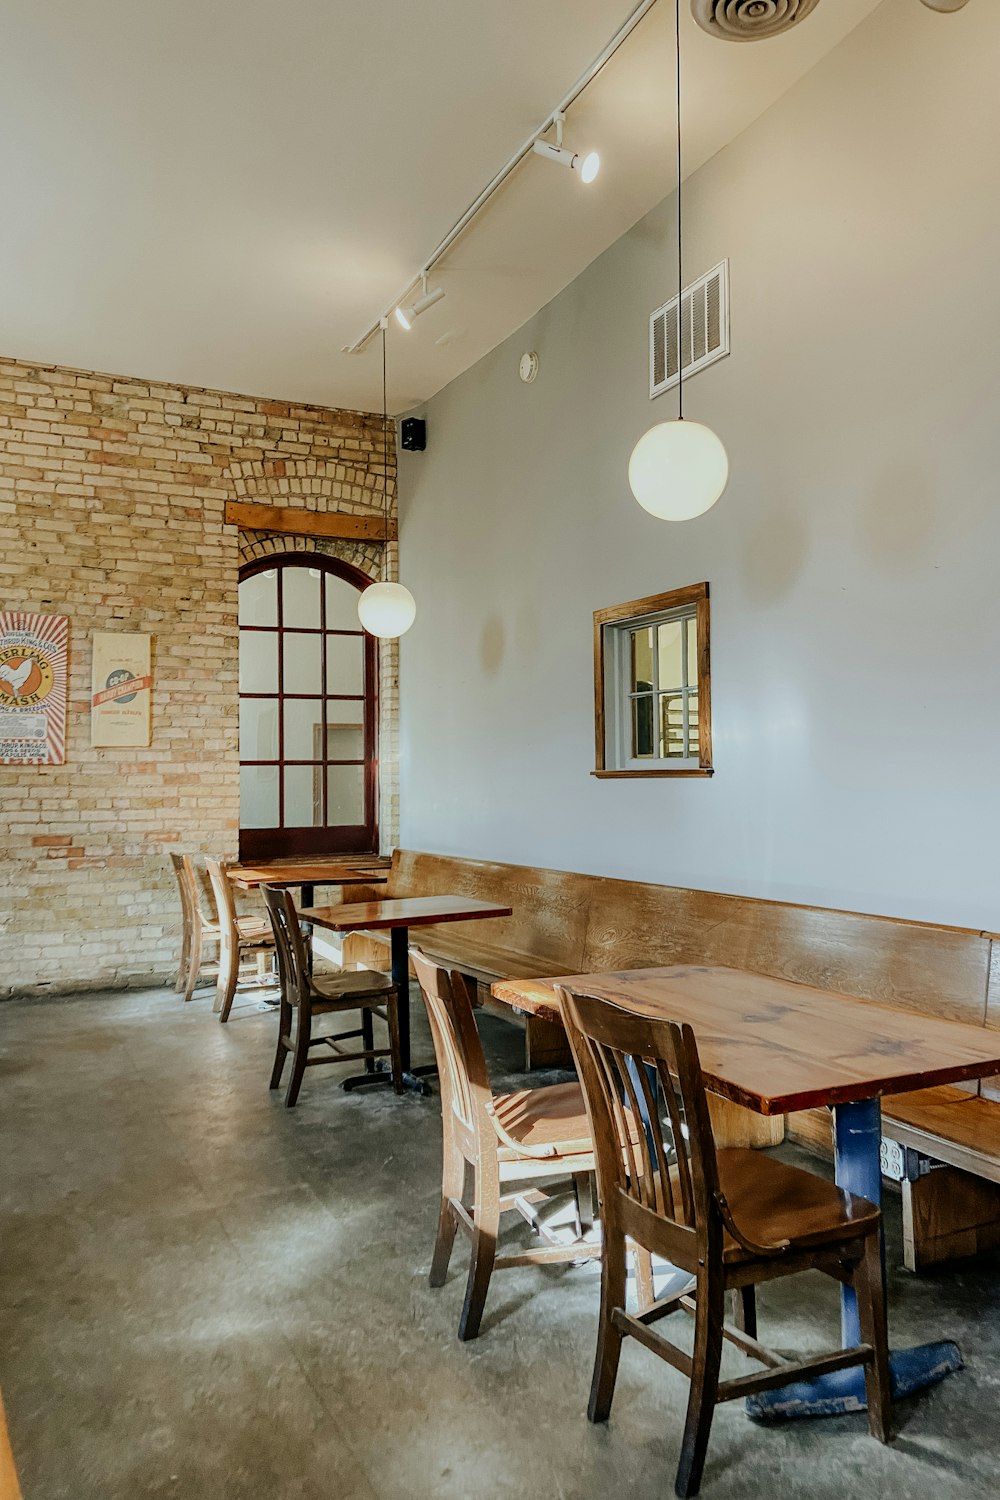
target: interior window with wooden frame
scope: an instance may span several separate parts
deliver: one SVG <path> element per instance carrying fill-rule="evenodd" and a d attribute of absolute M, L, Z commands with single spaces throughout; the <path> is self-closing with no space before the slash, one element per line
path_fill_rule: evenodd
<path fill-rule="evenodd" d="M 701 583 L 594 612 L 596 777 L 712 775 L 710 681 L 710 624 L 708 583 Z"/>
<path fill-rule="evenodd" d="M 340 853 L 371 853 L 377 850 L 378 718 L 378 666 L 375 639 L 363 631 L 357 613 L 357 599 L 370 580 L 359 570 L 326 554 L 296 552 L 253 562 L 241 568 L 239 585 L 240 857 L 248 859 Z"/>

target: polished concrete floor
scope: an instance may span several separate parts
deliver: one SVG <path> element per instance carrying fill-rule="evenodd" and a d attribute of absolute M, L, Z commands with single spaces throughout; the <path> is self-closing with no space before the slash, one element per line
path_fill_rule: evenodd
<path fill-rule="evenodd" d="M 597 1280 L 588 1269 L 530 1268 L 496 1276 L 481 1339 L 461 1346 L 454 1335 L 463 1287 L 461 1253 L 446 1288 L 432 1292 L 425 1279 L 436 1216 L 438 1100 L 340 1091 L 335 1068 L 308 1074 L 298 1109 L 286 1111 L 267 1087 L 276 1016 L 245 1002 L 222 1028 L 203 995 L 186 1007 L 165 991 L 0 1004 L 0 1126 L 3 1210 L 0 1274 L 0 1376 L 26 1500 L 245 1500 L 372 1500 L 663 1497 L 671 1493 L 687 1384 L 641 1348 L 627 1344 L 611 1424 L 595 1429 L 584 1418 L 595 1331 Z M 899 1436 L 889 1449 L 869 1440 L 863 1415 L 760 1429 L 734 1404 L 718 1411 L 701 1494 L 749 1500 L 996 1496 L 1000 1485 L 1000 1263 L 993 1258 L 917 1280 L 898 1273 L 900 1227 L 891 1201 L 888 1226 L 893 1341 L 956 1336 L 968 1367 L 898 1411 Z M 762 1331 L 777 1347 L 819 1348 L 837 1338 L 836 1290 L 812 1275 L 762 1292 Z M 518 1067 L 518 1034 L 488 1018 L 483 1029 L 498 1080 Z"/>

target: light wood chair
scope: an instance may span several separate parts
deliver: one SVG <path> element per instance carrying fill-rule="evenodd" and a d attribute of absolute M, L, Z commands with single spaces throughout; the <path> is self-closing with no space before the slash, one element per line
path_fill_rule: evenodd
<path fill-rule="evenodd" d="M 220 932 L 218 921 L 204 912 L 201 884 L 192 855 L 171 853 L 171 859 L 180 895 L 182 914 L 182 935 L 178 974 L 175 985 L 176 992 L 182 992 L 185 1001 L 190 1001 L 198 982 L 204 958 L 204 944 L 219 944 Z"/>
<path fill-rule="evenodd" d="M 22 1493 L 19 1483 L 10 1442 L 2 1398 L 0 1396 L 0 1500 L 22 1500 Z"/>
<path fill-rule="evenodd" d="M 418 948 L 410 947 L 410 956 L 425 1000 L 439 1072 L 443 1135 L 443 1172 L 439 1221 L 429 1280 L 432 1287 L 444 1284 L 457 1230 L 460 1226 L 471 1238 L 472 1251 L 458 1337 L 464 1341 L 478 1336 L 492 1270 L 597 1257 L 599 1246 L 548 1244 L 500 1257 L 495 1253 L 502 1214 L 515 1210 L 535 1227 L 534 1205 L 547 1196 L 538 1190 L 501 1195 L 501 1185 L 514 1181 L 570 1180 L 575 1194 L 578 1234 L 591 1225 L 590 1194 L 594 1158 L 582 1092 L 574 1083 L 494 1095 L 465 979 L 432 963 Z M 467 1166 L 473 1175 L 472 1210 L 463 1204 Z"/>
<path fill-rule="evenodd" d="M 279 1085 L 287 1056 L 292 1053 L 292 1072 L 285 1098 L 286 1108 L 295 1106 L 306 1067 L 363 1059 L 367 1074 L 375 1073 L 377 1059 L 389 1058 L 394 1092 L 403 1093 L 396 987 L 389 975 L 371 971 L 350 972 L 329 976 L 317 976 L 310 972 L 304 938 L 291 891 L 265 885 L 262 889 L 275 940 L 281 988 L 278 1043 L 269 1088 L 276 1089 Z M 349 1012 L 360 1011 L 360 1026 L 349 1031 L 312 1036 L 313 1018 L 324 1014 Z M 388 1025 L 389 1047 L 375 1047 L 373 1021 L 375 1014 Z M 344 1051 L 339 1043 L 361 1037 L 362 1050 Z M 314 1055 L 312 1049 L 323 1047 L 325 1052 Z M 293 1016 L 297 1018 L 293 1036 Z"/>
<path fill-rule="evenodd" d="M 218 1012 L 221 1023 L 228 1020 L 239 980 L 241 960 L 251 955 L 258 960 L 258 974 L 264 979 L 260 966 L 274 950 L 274 937 L 266 917 L 237 917 L 233 887 L 226 873 L 228 863 L 207 857 L 206 866 L 216 906 L 217 922 L 201 928 L 204 935 L 219 943 L 219 967 L 214 1011 Z M 196 972 L 192 959 L 192 971 Z"/>
<path fill-rule="evenodd" d="M 879 1209 L 816 1176 L 748 1149 L 715 1147 L 694 1033 L 690 1026 L 651 1020 L 584 994 L 557 989 L 583 1088 L 595 1146 L 603 1231 L 602 1287 L 598 1343 L 588 1414 L 593 1423 L 609 1417 L 623 1338 L 630 1335 L 688 1376 L 691 1383 L 675 1492 L 683 1498 L 698 1493 L 715 1404 L 852 1365 L 864 1366 L 870 1432 L 882 1442 L 890 1437 L 891 1405 Z M 760 1283 L 815 1268 L 856 1289 L 863 1344 L 795 1362 L 777 1356 L 756 1341 L 755 1286 Z M 625 1236 L 696 1277 L 695 1295 L 668 1296 L 634 1317 L 625 1308 Z M 695 1316 L 693 1358 L 651 1328 L 654 1323 L 680 1308 Z M 766 1369 L 720 1382 L 720 1360 L 724 1337 Z M 724 1298 L 729 1289 L 737 1294 L 736 1326 L 726 1325 Z M 647 1124 L 636 1138 L 625 1110 Z"/>

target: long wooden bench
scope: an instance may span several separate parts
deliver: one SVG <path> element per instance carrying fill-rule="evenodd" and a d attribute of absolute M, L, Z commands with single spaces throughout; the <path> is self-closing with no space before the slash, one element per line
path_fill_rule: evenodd
<path fill-rule="evenodd" d="M 384 887 L 372 890 L 372 897 L 455 893 L 511 905 L 512 916 L 487 923 L 421 928 L 420 944 L 431 956 L 476 980 L 483 1000 L 497 978 L 550 976 L 676 963 L 721 964 L 805 983 L 914 1011 L 1000 1027 L 1000 939 L 972 930 L 674 887 L 397 849 Z M 884 1101 L 884 1136 L 900 1146 L 906 1261 L 912 1269 L 1000 1244 L 1000 1088 L 994 1079 L 963 1089 L 929 1090 Z M 527 1066 L 544 1066 L 566 1061 L 565 1038 L 550 1022 L 526 1021 Z M 770 1145 L 780 1138 L 780 1124 L 740 1112 L 725 1115 L 720 1106 L 717 1126 L 728 1140 Z M 831 1119 L 825 1110 L 788 1117 L 788 1135 L 814 1150 L 831 1151 Z M 386 967 L 385 934 L 356 934 L 344 939 L 344 963 Z"/>

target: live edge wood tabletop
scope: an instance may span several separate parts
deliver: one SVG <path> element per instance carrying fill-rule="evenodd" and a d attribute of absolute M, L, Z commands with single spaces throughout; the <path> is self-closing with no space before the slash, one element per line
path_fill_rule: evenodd
<path fill-rule="evenodd" d="M 737 969 L 684 965 L 547 979 L 503 980 L 492 987 L 493 996 L 515 1008 L 553 1020 L 561 1019 L 555 984 L 585 991 L 637 1012 L 691 1024 L 696 1033 L 707 1087 L 726 1098 L 764 1115 L 785 1114 L 822 1105 L 836 1105 L 1000 1073 L 1000 1033 L 957 1021 L 944 1020 Z"/>

